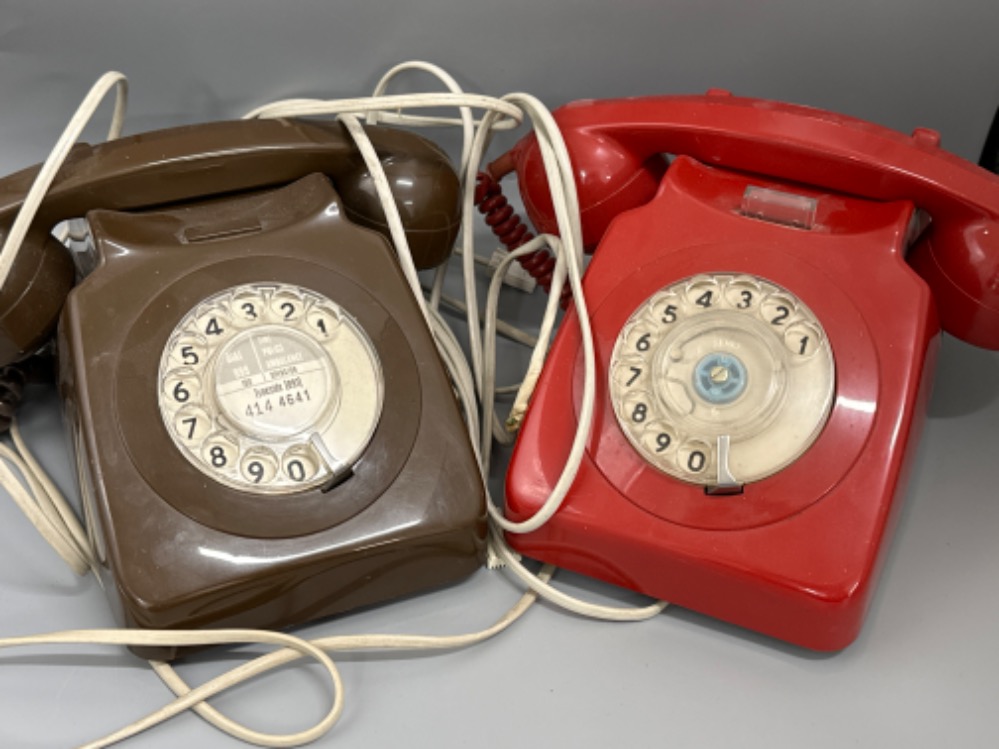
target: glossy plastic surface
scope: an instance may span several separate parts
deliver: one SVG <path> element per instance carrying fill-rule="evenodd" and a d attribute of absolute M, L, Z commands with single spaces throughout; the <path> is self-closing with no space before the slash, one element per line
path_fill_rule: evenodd
<path fill-rule="evenodd" d="M 911 200 L 931 217 L 932 226 L 910 261 L 931 286 L 945 331 L 984 348 L 999 348 L 999 177 L 940 149 L 937 133 L 919 128 L 910 136 L 863 121 L 820 110 L 769 101 L 736 97 L 720 90 L 707 95 L 576 102 L 555 112 L 574 162 L 584 222 L 584 243 L 594 247 L 619 210 L 643 203 L 651 194 L 648 187 L 657 175 L 659 153 L 686 154 L 706 163 L 876 200 Z M 507 160 L 517 171 L 525 207 L 539 231 L 556 231 L 536 141 L 528 137 L 516 147 Z"/>
<path fill-rule="evenodd" d="M 609 229 L 584 279 L 594 327 L 598 368 L 597 406 L 592 436 L 578 476 L 560 511 L 538 531 L 507 538 L 523 554 L 607 580 L 812 649 L 833 650 L 846 646 L 858 633 L 901 496 L 906 466 L 922 421 L 939 331 L 931 291 L 902 259 L 913 204 L 872 202 L 728 172 L 680 156 L 669 169 L 654 200 L 619 217 Z M 794 292 L 820 320 L 828 336 L 836 366 L 836 394 L 829 420 L 815 443 L 792 466 L 731 496 L 709 496 L 702 487 L 680 481 L 654 469 L 635 452 L 618 426 L 607 393 L 606 370 L 619 330 L 638 305 L 659 289 L 698 273 L 742 273 L 760 276 Z M 577 424 L 581 371 L 578 323 L 571 312 L 558 334 L 516 446 L 507 481 L 508 512 L 515 517 L 528 516 L 543 502 L 560 474 Z M 802 194 L 816 200 L 815 227 L 810 231 L 747 217 L 738 212 L 749 185 Z"/>
<path fill-rule="evenodd" d="M 73 282 L 71 266 L 62 249 L 47 239 L 49 228 L 62 219 L 82 216 L 92 209 L 132 210 L 279 186 L 315 171 L 331 176 L 342 196 L 342 209 L 354 222 L 388 235 L 385 217 L 366 167 L 351 138 L 339 124 L 278 120 L 250 120 L 204 124 L 144 133 L 95 146 L 77 145 L 50 189 L 22 249 L 14 271 L 0 294 L 0 365 L 31 354 L 53 331 L 60 307 Z M 372 126 L 366 129 L 378 153 L 396 199 L 418 269 L 438 266 L 449 254 L 460 224 L 460 197 L 458 180 L 445 154 L 428 141 L 410 132 Z M 8 230 L 37 172 L 34 166 L 0 180 L 0 238 Z"/>
<path fill-rule="evenodd" d="M 92 212 L 89 219 L 100 256 L 100 266 L 70 294 L 60 327 L 60 386 L 74 442 L 89 531 L 99 554 L 108 595 L 123 625 L 155 628 L 224 626 L 282 628 L 458 580 L 479 567 L 484 549 L 484 492 L 461 417 L 434 344 L 387 242 L 378 234 L 350 223 L 326 176 L 312 175 L 278 191 L 139 215 L 107 211 Z M 373 437 L 349 477 L 325 493 L 320 488 L 278 496 L 239 490 L 213 481 L 178 452 L 160 416 L 156 383 L 161 354 L 179 320 L 200 302 L 233 285 L 257 282 L 283 283 L 311 289 L 343 306 L 370 337 L 383 368 L 385 408 Z M 173 651 L 144 653 L 169 658 Z"/>

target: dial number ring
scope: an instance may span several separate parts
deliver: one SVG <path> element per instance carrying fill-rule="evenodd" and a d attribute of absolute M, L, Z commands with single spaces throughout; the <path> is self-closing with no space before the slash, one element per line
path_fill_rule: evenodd
<path fill-rule="evenodd" d="M 321 294 L 302 287 L 275 283 L 250 283 L 223 290 L 197 304 L 177 323 L 165 346 L 159 368 L 159 411 L 173 442 L 189 462 L 216 481 L 235 489 L 280 496 L 322 486 L 347 471 L 367 447 L 381 416 L 384 384 L 380 362 L 367 334 L 347 311 Z"/>
<path fill-rule="evenodd" d="M 690 483 L 713 487 L 723 480 L 743 483 L 759 480 L 779 471 L 801 456 L 819 435 L 831 411 L 835 385 L 835 368 L 831 348 L 819 321 L 800 299 L 776 284 L 759 277 L 730 274 L 698 274 L 661 289 L 639 306 L 621 328 L 611 358 L 608 377 L 610 401 L 621 430 L 643 459 L 662 472 Z"/>

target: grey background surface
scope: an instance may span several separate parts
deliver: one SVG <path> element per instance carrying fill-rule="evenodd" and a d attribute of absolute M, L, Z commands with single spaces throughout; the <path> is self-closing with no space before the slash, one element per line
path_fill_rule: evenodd
<path fill-rule="evenodd" d="M 445 66 L 468 90 L 494 94 L 528 90 L 553 107 L 576 98 L 700 91 L 710 87 L 840 110 L 906 131 L 920 125 L 940 129 L 945 147 L 976 160 L 999 99 L 999 6 L 994 2 L 703 2 L 457 2 L 179 1 L 154 3 L 0 0 L 0 175 L 42 159 L 91 82 L 107 69 L 120 69 L 132 79 L 129 131 L 236 116 L 278 96 L 362 96 L 393 63 L 419 57 Z M 999 661 L 995 622 L 999 616 L 999 507 L 995 447 L 999 442 L 999 357 L 945 337 L 930 411 L 898 529 L 867 623 L 857 642 L 838 655 L 815 655 L 676 609 L 634 626 L 591 622 L 540 604 L 506 634 L 475 648 L 430 656 L 347 655 L 339 658 L 348 692 L 343 721 L 320 746 L 600 746 L 650 744 L 681 747 L 995 746 Z M 107 732 L 163 703 L 167 693 L 144 663 L 113 649 L 60 648 L 0 652 L 0 746 L 69 746 Z M 97 583 L 73 578 L 8 501 L 0 502 L 0 636 L 113 624 Z M 462 585 L 309 628 L 315 634 L 370 632 L 459 633 L 487 626 L 517 597 L 519 587 L 503 574 L 482 571 Z M 265 730 L 300 728 L 324 710 L 325 690 L 315 670 L 287 670 L 219 699 L 217 705 Z M 22 414 L 28 439 L 66 492 L 75 493 L 55 396 L 38 390 Z M 135 747 L 237 746 L 189 714 L 130 742 Z M 622 594 L 566 574 L 563 585 L 601 600 L 620 600 Z M 188 664 L 183 671 L 195 681 L 220 670 L 229 655 Z M 506 312 L 529 325 L 536 320 L 536 302 L 514 300 Z M 103 123 L 88 133 L 99 140 Z"/>

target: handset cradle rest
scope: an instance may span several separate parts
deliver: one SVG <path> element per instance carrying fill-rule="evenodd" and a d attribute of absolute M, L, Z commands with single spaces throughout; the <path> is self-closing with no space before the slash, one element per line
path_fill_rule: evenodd
<path fill-rule="evenodd" d="M 560 511 L 537 532 L 507 535 L 516 550 L 812 649 L 839 650 L 857 637 L 897 511 L 925 410 L 940 327 L 978 345 L 999 349 L 999 291 L 988 281 L 999 269 L 997 234 L 998 178 L 943 151 L 928 130 L 908 136 L 833 113 L 716 93 L 706 95 L 571 103 L 555 113 L 575 166 L 586 246 L 597 249 L 583 282 L 594 332 L 598 377 L 592 437 L 576 480 Z M 507 479 L 508 514 L 526 518 L 539 508 L 565 460 L 578 420 L 582 390 L 579 326 L 571 311 L 554 343 L 516 446 Z M 539 231 L 555 231 L 537 145 L 527 137 L 496 165 L 500 173 L 516 168 L 526 208 Z M 777 196 L 769 208 L 751 204 L 761 196 Z M 674 157 L 663 177 L 663 153 Z"/>

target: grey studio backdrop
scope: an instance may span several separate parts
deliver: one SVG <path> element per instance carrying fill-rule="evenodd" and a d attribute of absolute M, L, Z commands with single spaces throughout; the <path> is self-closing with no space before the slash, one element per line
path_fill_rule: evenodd
<path fill-rule="evenodd" d="M 126 132 L 237 116 L 260 103 L 287 96 L 356 96 L 368 93 L 384 69 L 405 59 L 426 59 L 444 66 L 469 90 L 493 95 L 527 90 L 553 107 L 576 98 L 695 92 L 713 87 L 838 110 L 908 132 L 920 125 L 940 130 L 946 148 L 976 161 L 999 100 L 999 5 L 992 0 L 957 2 L 650 2 L 333 2 L 245 0 L 149 3 L 0 0 L 0 170 L 4 174 L 43 159 L 89 85 L 108 68 L 128 73 L 132 87 Z M 432 655 L 347 654 L 338 658 L 348 692 L 342 723 L 319 745 L 344 747 L 417 746 L 916 747 L 995 747 L 999 659 L 995 623 L 999 617 L 999 504 L 994 487 L 999 479 L 999 356 L 944 338 L 929 414 L 897 532 L 865 627 L 856 642 L 840 654 L 817 655 L 674 608 L 642 624 L 598 624 L 541 604 L 503 635 L 473 648 Z M 102 735 L 162 704 L 168 694 L 144 662 L 113 648 L 62 648 L 0 652 L 0 746 L 62 748 Z M 103 594 L 93 579 L 75 579 L 4 496 L 0 506 L 0 636 L 113 625 Z M 483 570 L 461 585 L 309 627 L 305 633 L 459 633 L 487 627 L 516 599 L 520 588 L 504 575 Z M 318 672 L 308 668 L 283 671 L 215 701 L 220 708 L 261 730 L 301 728 L 325 710 L 327 691 Z M 23 410 L 27 437 L 63 489 L 76 496 L 56 397 L 42 389 Z M 238 746 L 190 714 L 130 742 L 135 747 Z M 633 600 L 597 584 L 564 574 L 563 586 L 601 601 Z M 529 327 L 538 321 L 537 300 L 512 296 L 503 314 Z M 197 682 L 238 661 L 230 654 L 186 665 L 183 673 Z M 87 133 L 100 140 L 109 107 Z"/>

